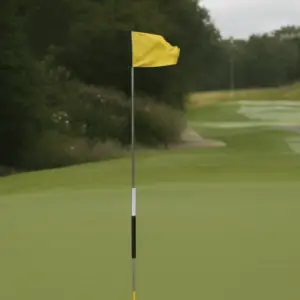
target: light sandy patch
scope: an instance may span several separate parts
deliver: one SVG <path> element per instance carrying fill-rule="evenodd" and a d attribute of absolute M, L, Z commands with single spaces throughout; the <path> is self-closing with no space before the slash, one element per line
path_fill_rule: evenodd
<path fill-rule="evenodd" d="M 171 146 L 171 148 L 212 148 L 225 147 L 226 145 L 224 142 L 216 140 L 205 139 L 202 137 L 194 130 L 190 127 L 187 127 L 183 132 L 181 138 L 181 143 L 174 145 Z"/>

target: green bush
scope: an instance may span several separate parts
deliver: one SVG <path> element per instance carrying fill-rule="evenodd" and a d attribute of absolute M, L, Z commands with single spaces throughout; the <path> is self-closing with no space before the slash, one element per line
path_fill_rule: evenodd
<path fill-rule="evenodd" d="M 152 147 L 164 145 L 166 147 L 171 144 L 179 142 L 181 137 L 181 134 L 185 126 L 185 123 L 183 113 L 167 105 L 158 103 L 150 98 L 144 98 L 136 97 L 135 124 L 136 140 L 139 144 Z M 130 143 L 130 133 L 131 119 L 129 118 L 124 136 L 127 137 L 126 142 Z"/>
<path fill-rule="evenodd" d="M 30 170 L 54 168 L 118 157 L 124 154 L 125 148 L 131 144 L 131 102 L 124 94 L 112 88 L 104 88 L 88 85 L 70 77 L 70 73 L 66 69 L 58 67 L 52 68 L 46 62 L 39 64 L 44 84 L 44 98 L 45 108 L 43 112 L 44 126 L 45 130 L 40 135 L 36 143 L 32 143 L 30 151 L 23 152 L 22 167 Z M 182 113 L 167 105 L 158 103 L 151 98 L 136 96 L 135 121 L 137 146 L 149 147 L 166 146 L 178 142 L 185 124 Z"/>
<path fill-rule="evenodd" d="M 44 80 L 44 89 L 46 101 L 46 105 L 48 109 L 48 118 L 50 122 L 49 126 L 58 131 L 66 134 L 75 136 L 86 137 L 92 140 L 96 139 L 101 141 L 112 140 L 119 140 L 126 117 L 126 107 L 128 103 L 128 99 L 123 93 L 111 88 L 106 88 L 89 85 L 72 78 L 70 72 L 66 69 L 62 67 L 53 67 L 51 59 L 47 58 L 44 62 L 40 63 L 40 67 Z"/>
<path fill-rule="evenodd" d="M 9 175 L 15 172 L 14 171 L 12 168 L 6 166 L 0 165 L 0 177 L 8 176 Z"/>
<path fill-rule="evenodd" d="M 91 141 L 85 138 L 73 138 L 52 130 L 44 133 L 40 138 L 37 144 L 33 146 L 30 152 L 23 155 L 23 165 L 25 170 L 34 170 L 55 168 L 84 163 L 104 160 L 118 157 L 124 154 L 124 150 L 118 143 L 113 141 L 99 142 Z"/>
<path fill-rule="evenodd" d="M 75 139 L 70 148 L 69 153 L 73 159 L 75 159 L 77 163 L 81 163 L 99 161 L 120 157 L 125 154 L 125 150 L 123 148 L 118 142 L 110 140 L 103 142 L 100 141 L 92 142 L 87 139 Z"/>
<path fill-rule="evenodd" d="M 113 88 L 106 88 L 87 85 L 75 79 L 71 79 L 70 74 L 65 68 L 57 67 L 51 67 L 51 61 L 46 61 L 40 65 L 47 82 L 46 88 L 47 102 L 51 113 L 56 116 L 55 125 L 55 129 L 66 134 L 89 139 L 90 140 L 99 140 L 103 142 L 110 140 L 115 140 L 119 141 L 124 145 L 130 145 L 131 136 L 131 101 L 127 98 L 125 94 Z M 182 112 L 162 103 L 158 103 L 155 99 L 143 96 L 136 96 L 136 139 L 138 143 L 142 145 L 153 146 L 167 145 L 178 141 L 184 125 Z"/>
<path fill-rule="evenodd" d="M 42 134 L 36 144 L 31 146 L 30 152 L 23 153 L 23 157 L 22 164 L 23 168 L 29 170 L 33 170 L 53 168 L 61 167 L 74 164 L 76 162 L 69 153 L 68 149 L 71 143 L 71 139 L 68 137 L 52 130 L 50 130 Z"/>

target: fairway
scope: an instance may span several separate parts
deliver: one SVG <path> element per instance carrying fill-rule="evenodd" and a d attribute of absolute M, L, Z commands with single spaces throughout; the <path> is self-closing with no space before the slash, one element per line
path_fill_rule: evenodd
<path fill-rule="evenodd" d="M 0 300 L 300 300 L 300 26 L 299 22 L 300 0 L 283 1 L 185 0 L 166 1 L 160 0 L 3 0 L 0 14 Z"/>
<path fill-rule="evenodd" d="M 215 132 L 196 126 L 196 129 L 227 141 L 229 147 L 222 149 L 193 149 L 162 151 L 139 154 L 137 161 L 137 300 L 179 300 L 186 299 L 225 300 L 300 300 L 299 274 L 300 270 L 300 220 L 299 216 L 300 206 L 300 157 L 286 146 L 281 146 L 282 136 L 266 135 L 272 143 L 269 148 L 252 147 L 250 152 L 245 150 L 241 132 L 233 129 L 236 134 L 221 131 Z M 123 158 L 108 162 L 13 176 L 0 180 L 0 234 L 1 238 L 0 255 L 0 299 L 11 300 L 62 300 L 131 299 L 130 223 L 131 205 L 130 159 Z M 195 123 L 200 115 L 195 112 L 189 117 Z M 253 143 L 258 139 L 253 132 L 247 138 Z M 208 117 L 206 121 L 214 121 Z"/>

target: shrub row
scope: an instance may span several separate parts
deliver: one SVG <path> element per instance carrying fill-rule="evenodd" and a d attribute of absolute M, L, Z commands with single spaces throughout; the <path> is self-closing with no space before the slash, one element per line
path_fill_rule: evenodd
<path fill-rule="evenodd" d="M 22 168 L 27 170 L 53 168 L 76 164 L 113 158 L 123 155 L 131 141 L 131 101 L 124 94 L 113 88 L 104 88 L 88 85 L 72 78 L 67 70 L 59 67 L 51 68 L 45 63 L 40 63 L 43 84 L 44 108 L 41 112 L 43 119 L 44 129 L 34 144 L 22 155 Z M 169 106 L 157 102 L 151 98 L 138 96 L 136 100 L 135 117 L 136 139 L 137 145 L 150 147 L 165 146 L 178 142 L 185 124 L 182 113 Z"/>

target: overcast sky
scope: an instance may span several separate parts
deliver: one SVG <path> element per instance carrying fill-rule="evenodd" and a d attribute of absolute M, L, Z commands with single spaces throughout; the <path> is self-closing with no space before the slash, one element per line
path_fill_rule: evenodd
<path fill-rule="evenodd" d="M 300 0 L 201 0 L 200 3 L 204 6 L 209 9 L 212 18 L 224 37 L 232 36 L 240 38 L 244 38 L 253 33 L 260 33 L 277 29 L 283 25 L 300 25 Z"/>

